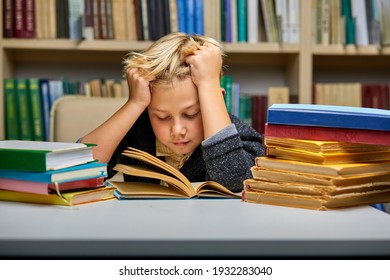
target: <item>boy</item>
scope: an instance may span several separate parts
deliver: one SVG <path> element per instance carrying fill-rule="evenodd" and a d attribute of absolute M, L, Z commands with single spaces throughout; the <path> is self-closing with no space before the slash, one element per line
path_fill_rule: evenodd
<path fill-rule="evenodd" d="M 133 52 L 124 62 L 124 71 L 128 82 L 130 93 L 128 101 L 107 121 L 83 138 L 82 142 L 99 144 L 94 149 L 94 157 L 102 162 L 107 162 L 109 179 L 116 173 L 112 169 L 118 162 L 135 165 L 144 164 L 122 156 L 121 152 L 130 146 L 150 153 L 159 157 L 182 172 L 192 182 L 211 180 L 218 182 L 235 192 L 242 191 L 244 179 L 251 177 L 250 167 L 254 165 L 255 157 L 263 154 L 261 136 L 253 129 L 234 116 L 228 114 L 223 97 L 224 90 L 220 88 L 220 78 L 222 74 L 222 59 L 224 55 L 220 44 L 213 39 L 203 36 L 174 33 L 162 37 L 143 52 Z M 125 181 L 140 180 L 125 175 Z M 152 180 L 144 178 L 146 182 Z"/>

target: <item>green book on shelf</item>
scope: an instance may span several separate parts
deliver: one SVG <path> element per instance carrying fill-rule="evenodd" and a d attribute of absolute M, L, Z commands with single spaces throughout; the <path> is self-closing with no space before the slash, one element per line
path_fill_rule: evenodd
<path fill-rule="evenodd" d="M 231 113 L 232 111 L 232 106 L 233 84 L 233 80 L 232 76 L 227 75 L 223 75 L 221 79 L 221 87 L 225 89 L 225 93 L 224 98 L 226 107 L 228 112 Z"/>
<path fill-rule="evenodd" d="M 31 104 L 29 96 L 27 79 L 16 79 L 17 99 L 18 108 L 19 116 L 19 132 L 21 140 L 33 140 L 32 128 L 31 123 Z"/>
<path fill-rule="evenodd" d="M 45 137 L 44 132 L 43 118 L 43 114 L 41 98 L 40 92 L 39 81 L 37 78 L 29 78 L 28 81 L 28 88 L 30 100 L 31 110 L 31 124 L 32 130 L 33 140 L 39 141 L 43 141 Z"/>
<path fill-rule="evenodd" d="M 14 79 L 4 79 L 4 97 L 5 119 L 6 139 L 15 140 L 19 139 L 19 132 L 18 128 L 19 124 L 18 113 L 18 108 L 15 81 Z"/>
<path fill-rule="evenodd" d="M 32 171 L 43 171 L 56 170 L 67 167 L 83 164 L 89 162 L 94 161 L 92 151 L 92 145 L 88 145 L 81 143 L 48 142 L 41 141 L 14 140 L 4 140 L 0 142 L 0 169 L 5 170 Z"/>

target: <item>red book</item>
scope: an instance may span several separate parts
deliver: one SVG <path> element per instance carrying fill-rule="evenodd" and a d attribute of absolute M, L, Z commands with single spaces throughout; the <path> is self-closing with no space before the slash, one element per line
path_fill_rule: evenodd
<path fill-rule="evenodd" d="M 298 126 L 288 125 L 266 124 L 264 136 L 284 138 L 288 138 L 308 140 L 327 141 L 335 141 L 351 143 L 371 144 L 378 145 L 390 145 L 390 131 L 363 130 L 359 129 L 348 129 L 340 128 L 320 127 Z"/>
<path fill-rule="evenodd" d="M 24 38 L 35 38 L 35 0 L 24 0 L 23 6 L 24 5 L 25 5 L 24 12 L 25 10 L 24 17 L 25 26 L 24 33 Z"/>
<path fill-rule="evenodd" d="M 256 95 L 252 97 L 252 127 L 258 132 L 262 135 L 264 132 L 265 123 L 266 123 L 268 105 L 267 104 L 267 96 L 265 95 Z"/>

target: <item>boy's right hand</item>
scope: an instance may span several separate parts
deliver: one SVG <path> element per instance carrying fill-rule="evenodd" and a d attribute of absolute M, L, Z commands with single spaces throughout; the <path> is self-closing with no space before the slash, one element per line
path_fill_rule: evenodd
<path fill-rule="evenodd" d="M 144 109 L 150 104 L 151 100 L 150 82 L 153 78 L 148 79 L 141 76 L 138 69 L 134 68 L 131 68 L 126 71 L 126 76 L 128 84 L 129 90 L 129 97 L 128 102 L 130 102 L 140 106 L 144 108 Z"/>

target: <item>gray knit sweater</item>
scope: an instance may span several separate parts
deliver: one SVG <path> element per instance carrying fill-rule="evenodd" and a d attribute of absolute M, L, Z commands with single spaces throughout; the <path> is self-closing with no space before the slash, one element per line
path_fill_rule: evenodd
<path fill-rule="evenodd" d="M 180 170 L 191 182 L 197 182 L 211 180 L 218 182 L 235 192 L 241 191 L 243 187 L 243 181 L 248 178 L 252 177 L 250 169 L 254 164 L 255 158 L 264 154 L 264 149 L 262 144 L 261 137 L 254 129 L 231 114 L 232 124 L 215 135 L 205 140 L 196 149 Z M 117 172 L 112 168 L 118 163 L 142 166 L 146 166 L 146 164 L 123 156 L 120 153 L 128 147 L 133 147 L 147 152 L 156 156 L 156 139 L 151 126 L 147 112 L 145 111 L 121 141 L 108 164 L 108 178 L 111 178 Z M 125 181 L 134 181 L 155 182 L 155 180 L 146 178 L 136 178 L 125 175 Z"/>

